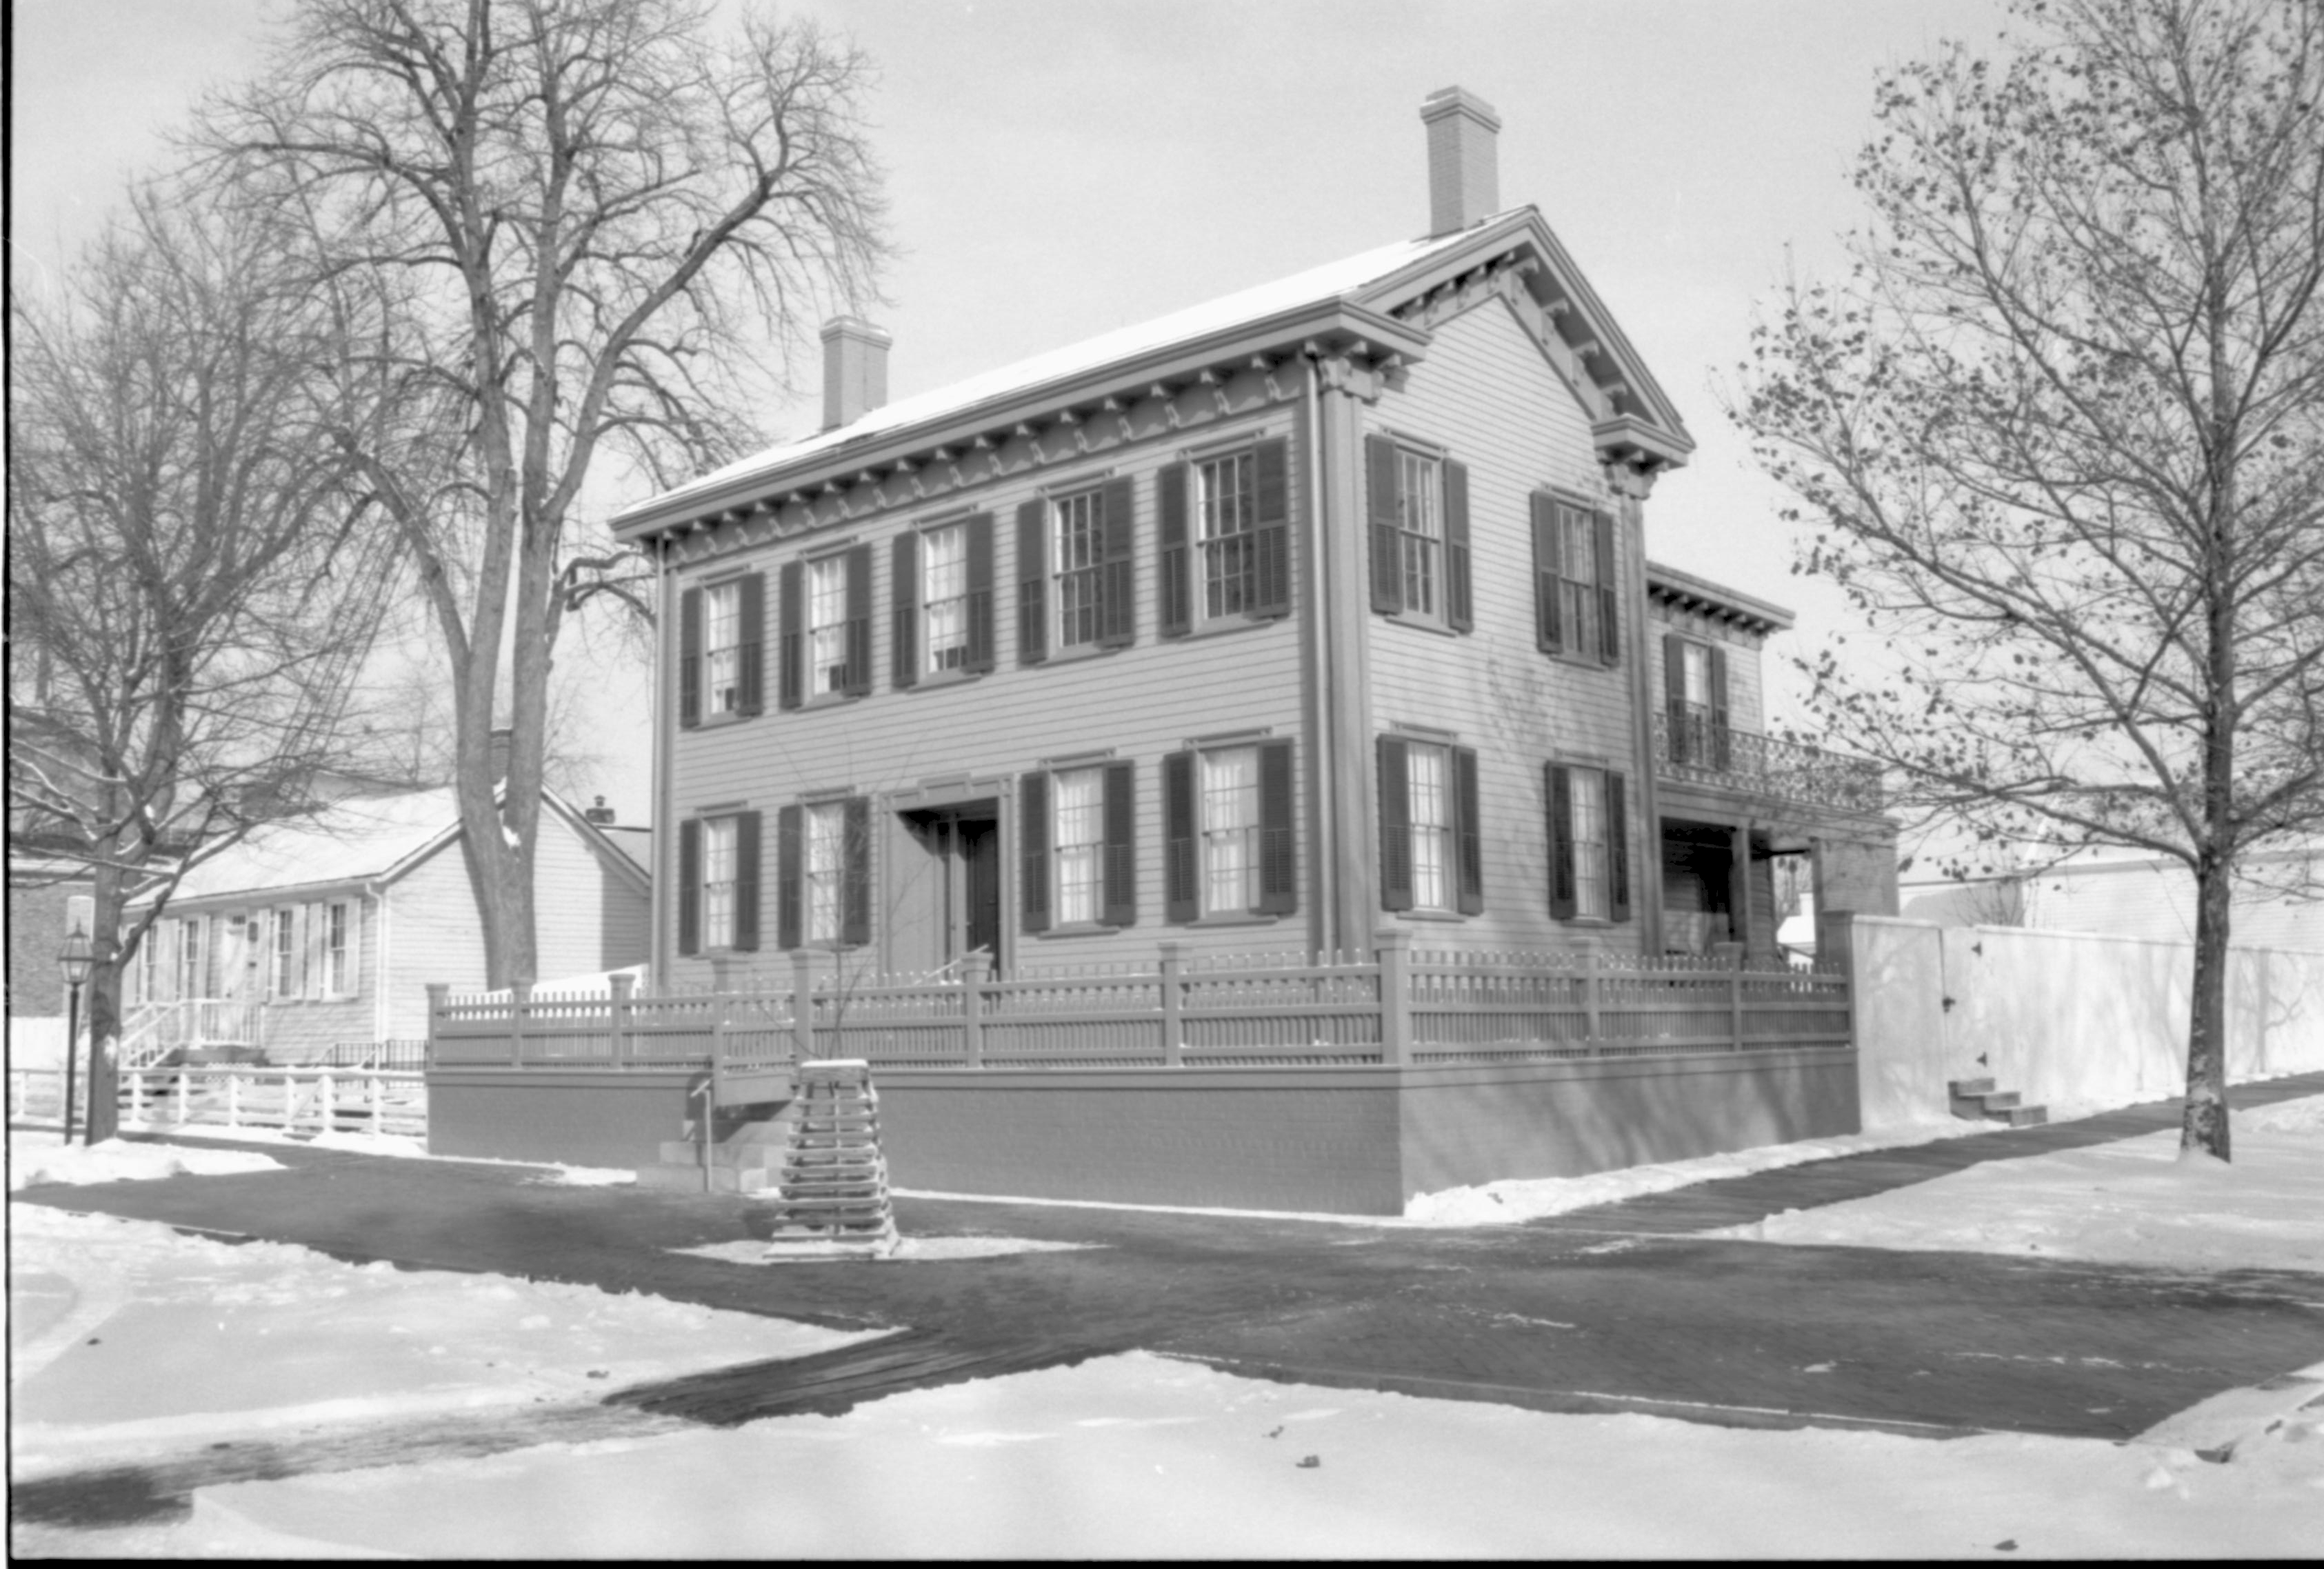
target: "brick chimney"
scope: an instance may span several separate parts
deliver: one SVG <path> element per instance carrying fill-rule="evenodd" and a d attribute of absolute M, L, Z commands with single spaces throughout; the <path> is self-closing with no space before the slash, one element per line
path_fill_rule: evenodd
<path fill-rule="evenodd" d="M 1427 128 L 1432 237 L 1472 226 L 1499 210 L 1498 181 L 1497 136 L 1502 122 L 1489 105 L 1458 86 L 1440 89 L 1425 99 L 1419 114 Z"/>
<path fill-rule="evenodd" d="M 596 795 L 594 805 L 585 809 L 584 817 L 591 824 L 600 826 L 611 826 L 616 822 L 615 811 L 606 805 L 605 798 L 603 795 Z"/>
<path fill-rule="evenodd" d="M 859 318 L 844 316 L 829 319 L 822 328 L 824 388 L 824 429 L 847 425 L 867 412 L 884 404 L 887 397 L 887 353 L 892 339 L 886 331 Z"/>

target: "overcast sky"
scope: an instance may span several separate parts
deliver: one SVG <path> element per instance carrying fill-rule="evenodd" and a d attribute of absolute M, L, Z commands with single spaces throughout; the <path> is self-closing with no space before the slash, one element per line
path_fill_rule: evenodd
<path fill-rule="evenodd" d="M 1796 651 L 1840 623 L 1835 598 L 1791 576 L 1779 494 L 1754 473 L 1712 391 L 1745 355 L 1752 312 L 1789 265 L 1810 275 L 1837 268 L 1836 235 L 1858 219 L 1847 169 L 1869 132 L 1873 77 L 1951 36 L 1987 45 L 2003 20 L 1991 0 L 816 0 L 787 7 L 853 36 L 881 67 L 872 111 L 902 255 L 874 318 L 891 330 L 890 396 L 909 396 L 1021 357 L 1427 230 L 1423 97 L 1457 82 L 1498 108 L 1501 202 L 1538 206 L 1683 413 L 1700 446 L 1687 469 L 1663 478 L 1646 511 L 1652 557 L 1801 611 Z M 254 68 L 271 5 L 257 0 L 14 0 L 11 93 L 12 267 L 42 269 L 78 245 L 202 86 Z M 636 732 L 596 785 L 632 822 L 648 805 L 641 684 L 605 680 L 602 735 Z M 805 433 L 819 421 L 805 401 L 762 411 L 770 438 Z"/>

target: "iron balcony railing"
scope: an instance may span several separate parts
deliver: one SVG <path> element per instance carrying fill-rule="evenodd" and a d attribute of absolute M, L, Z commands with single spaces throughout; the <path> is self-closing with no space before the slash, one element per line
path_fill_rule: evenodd
<path fill-rule="evenodd" d="M 1837 755 L 1807 745 L 1716 724 L 1709 708 L 1685 704 L 1675 713 L 1665 711 L 1655 714 L 1655 754 L 1657 771 L 1667 778 L 1857 812 L 1877 813 L 1883 807 L 1880 768 L 1870 761 Z"/>

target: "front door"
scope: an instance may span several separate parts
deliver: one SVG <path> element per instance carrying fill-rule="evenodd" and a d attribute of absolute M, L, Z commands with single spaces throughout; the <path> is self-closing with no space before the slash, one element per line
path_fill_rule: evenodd
<path fill-rule="evenodd" d="M 927 856 L 899 878 L 895 928 L 896 963 L 905 968 L 954 966 L 968 954 L 982 948 L 997 964 L 1001 945 L 1001 862 L 997 804 L 990 798 L 901 814 L 910 839 Z"/>
<path fill-rule="evenodd" d="M 958 825 L 957 844 L 963 872 L 964 904 L 959 945 L 950 957 L 982 949 L 997 963 L 1001 933 L 1001 874 L 999 823 L 995 819 L 962 819 Z"/>

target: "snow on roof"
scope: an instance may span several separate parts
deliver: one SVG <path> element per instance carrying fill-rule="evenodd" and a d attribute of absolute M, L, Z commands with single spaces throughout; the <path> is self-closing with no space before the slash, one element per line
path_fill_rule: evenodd
<path fill-rule="evenodd" d="M 1520 207 L 1498 215 L 1478 226 L 1431 238 L 1397 242 L 1148 321 L 1132 325 L 874 409 L 847 425 L 764 450 L 655 497 L 648 505 L 656 509 L 758 474 L 770 472 L 853 441 L 942 418 L 1011 392 L 1027 391 L 1175 344 L 1218 333 L 1305 305 L 1352 294 L 1404 269 L 1475 241 L 1482 232 L 1533 209 Z"/>
<path fill-rule="evenodd" d="M 364 880 L 382 875 L 456 825 L 458 809 L 453 787 L 345 799 L 309 819 L 263 827 L 189 872 L 172 895 L 173 901 L 261 890 Z"/>

